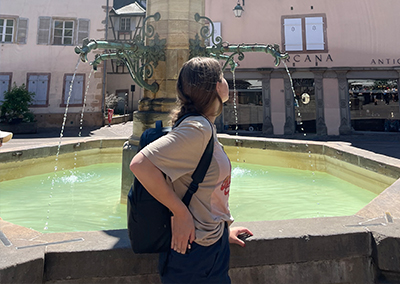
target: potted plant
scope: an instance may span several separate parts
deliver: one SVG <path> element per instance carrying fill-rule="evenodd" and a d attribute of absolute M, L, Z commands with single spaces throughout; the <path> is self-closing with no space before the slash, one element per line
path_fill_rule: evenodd
<path fill-rule="evenodd" d="M 25 83 L 18 87 L 14 82 L 12 89 L 4 93 L 4 101 L 1 102 L 0 115 L 1 129 L 11 131 L 15 133 L 37 133 L 37 127 L 35 122 L 34 115 L 29 109 L 29 107 L 35 95 L 33 92 L 29 92 L 26 88 Z"/>

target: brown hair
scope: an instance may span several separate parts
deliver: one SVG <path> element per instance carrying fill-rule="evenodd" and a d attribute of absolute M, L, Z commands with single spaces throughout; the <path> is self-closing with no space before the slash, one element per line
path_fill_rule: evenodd
<path fill-rule="evenodd" d="M 222 69 L 218 61 L 211 58 L 199 57 L 195 57 L 184 63 L 180 71 L 177 83 L 177 97 L 178 107 L 172 111 L 171 115 L 173 123 L 185 114 L 192 112 L 196 112 L 203 115 L 210 110 L 216 99 L 220 101 L 220 105 L 216 115 L 219 115 L 222 111 L 222 101 L 216 89 L 217 82 L 221 82 L 222 74 Z"/>

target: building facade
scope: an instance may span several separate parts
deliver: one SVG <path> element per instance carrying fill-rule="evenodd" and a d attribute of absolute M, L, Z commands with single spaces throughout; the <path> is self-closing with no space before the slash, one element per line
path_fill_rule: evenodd
<path fill-rule="evenodd" d="M 231 99 L 225 104 L 223 116 L 220 121 L 220 130 L 258 131 L 268 135 L 290 135 L 301 132 L 322 135 L 350 134 L 354 131 L 400 132 L 398 91 L 400 60 L 397 49 L 400 40 L 396 35 L 400 20 L 396 15 L 396 9 L 400 4 L 397 0 L 376 1 L 372 0 L 351 0 L 323 1 L 303 0 L 238 1 L 244 10 L 242 17 L 235 17 L 232 10 L 237 3 L 226 0 L 205 0 L 205 13 L 214 23 L 216 35 L 221 35 L 224 41 L 233 44 L 279 44 L 281 51 L 290 54 L 287 61 L 288 73 L 283 63 L 275 67 L 272 55 L 260 53 L 246 53 L 244 60 L 240 61 L 234 75 L 230 71 L 225 72 L 232 90 Z M 129 41 L 135 34 L 139 23 L 133 1 L 80 1 L 56 2 L 49 0 L 37 0 L 34 5 L 28 0 L 3 0 L 0 4 L 0 102 L 4 92 L 14 84 L 25 84 L 29 90 L 36 93 L 32 109 L 40 127 L 57 127 L 61 125 L 67 102 L 69 106 L 66 126 L 76 126 L 84 109 L 84 124 L 93 126 L 104 124 L 105 97 L 114 93 L 119 99 L 115 111 L 129 113 L 137 109 L 139 99 L 143 98 L 143 90 L 136 87 L 125 67 L 117 61 L 103 63 L 96 73 L 91 74 L 91 65 L 79 63 L 73 47 L 82 44 L 82 40 L 87 37 L 98 40 L 106 38 L 110 41 Z M 89 54 L 89 61 L 93 60 L 96 52 L 104 52 L 100 50 Z M 147 1 L 137 1 L 145 10 Z M 74 84 L 70 87 L 75 71 Z M 233 96 L 235 89 L 238 96 Z"/>
<path fill-rule="evenodd" d="M 95 1 L 64 1 L 38 0 L 33 2 L 26 0 L 3 0 L 0 4 L 0 28 L 1 32 L 0 73 L 0 100 L 4 100 L 4 91 L 9 90 L 14 83 L 18 86 L 25 84 L 28 90 L 36 93 L 31 109 L 34 113 L 39 127 L 61 127 L 66 107 L 69 103 L 68 115 L 66 121 L 66 127 L 73 126 L 79 126 L 82 109 L 84 112 L 84 125 L 103 125 L 102 104 L 102 79 L 101 72 L 91 74 L 91 65 L 82 63 L 78 64 L 79 59 L 74 51 L 74 47 L 81 44 L 83 39 L 87 37 L 100 39 L 104 37 L 104 27 L 105 11 L 103 5 L 94 5 Z M 86 104 L 83 109 L 83 104 L 86 99 Z"/>
<path fill-rule="evenodd" d="M 399 132 L 399 105 L 397 88 L 399 80 L 400 62 L 398 28 L 400 20 L 396 15 L 400 2 L 396 1 L 352 0 L 323 1 L 305 0 L 300 1 L 290 0 L 255 0 L 238 2 L 244 10 L 241 17 L 235 17 L 232 10 L 236 3 L 226 0 L 218 1 L 206 0 L 206 16 L 219 26 L 218 32 L 226 42 L 233 44 L 279 44 L 282 52 L 288 52 L 289 58 L 286 62 L 293 84 L 282 62 L 278 67 L 274 67 L 273 57 L 267 54 L 255 53 L 245 55 L 235 72 L 235 81 L 229 71 L 224 75 L 230 80 L 231 86 L 237 90 L 237 99 L 238 130 L 257 131 L 275 135 L 289 135 L 301 132 L 322 135 L 332 135 L 347 134 L 357 131 L 384 131 Z M 226 105 L 223 121 L 225 129 L 234 129 L 233 97 Z"/>

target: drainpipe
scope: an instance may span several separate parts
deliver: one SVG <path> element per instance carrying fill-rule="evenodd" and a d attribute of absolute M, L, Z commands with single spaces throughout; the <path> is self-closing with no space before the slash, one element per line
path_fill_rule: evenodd
<path fill-rule="evenodd" d="M 106 113 L 105 104 L 106 85 L 106 81 L 107 65 L 107 60 L 103 61 L 103 73 L 102 92 L 102 112 L 103 114 L 102 121 L 104 121 L 103 117 L 104 117 Z M 108 28 L 109 10 L 109 0 L 107 0 L 106 3 L 106 14 L 105 33 L 105 41 L 107 41 L 108 37 Z"/>

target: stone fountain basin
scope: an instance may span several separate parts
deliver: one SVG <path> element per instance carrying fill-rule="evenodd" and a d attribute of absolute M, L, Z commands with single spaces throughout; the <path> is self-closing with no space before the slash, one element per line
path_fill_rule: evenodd
<path fill-rule="evenodd" d="M 400 179 L 400 160 L 355 148 L 348 143 L 336 142 L 319 142 L 243 137 L 220 135 L 220 142 L 227 146 L 228 155 L 236 155 L 235 148 L 240 147 L 239 153 L 246 153 L 246 163 L 259 157 L 252 155 L 253 149 L 270 149 L 279 156 L 278 162 L 283 162 L 285 155 L 297 167 L 303 163 L 302 167 L 313 165 L 319 170 L 324 169 L 332 174 L 340 169 L 345 169 L 346 174 L 340 178 L 352 180 L 354 176 L 367 184 L 371 184 L 378 179 L 380 184 L 389 184 L 378 197 L 353 216 L 249 222 L 234 224 L 246 226 L 253 231 L 254 237 L 248 239 L 245 249 L 232 244 L 231 267 L 230 273 L 233 283 L 374 283 L 385 280 L 389 283 L 398 283 L 400 278 Z M 0 220 L 0 283 L 160 283 L 157 271 L 158 255 L 136 255 L 131 250 L 126 230 L 119 230 L 44 234 Z M 36 174 L 50 159 L 54 161 L 57 146 L 49 146 L 0 153 L 0 177 L 14 173 L 19 166 L 27 165 Z M 123 139 L 86 139 L 82 141 L 69 141 L 60 148 L 60 163 L 63 155 L 72 155 L 76 150 L 91 153 L 86 161 L 91 163 L 102 156 L 122 151 Z M 35 164 L 34 160 L 43 162 L 42 166 Z M 385 218 L 386 211 L 390 213 L 389 218 Z M 310 164 L 309 150 L 313 160 Z M 9 240 L 10 246 L 3 245 Z"/>

